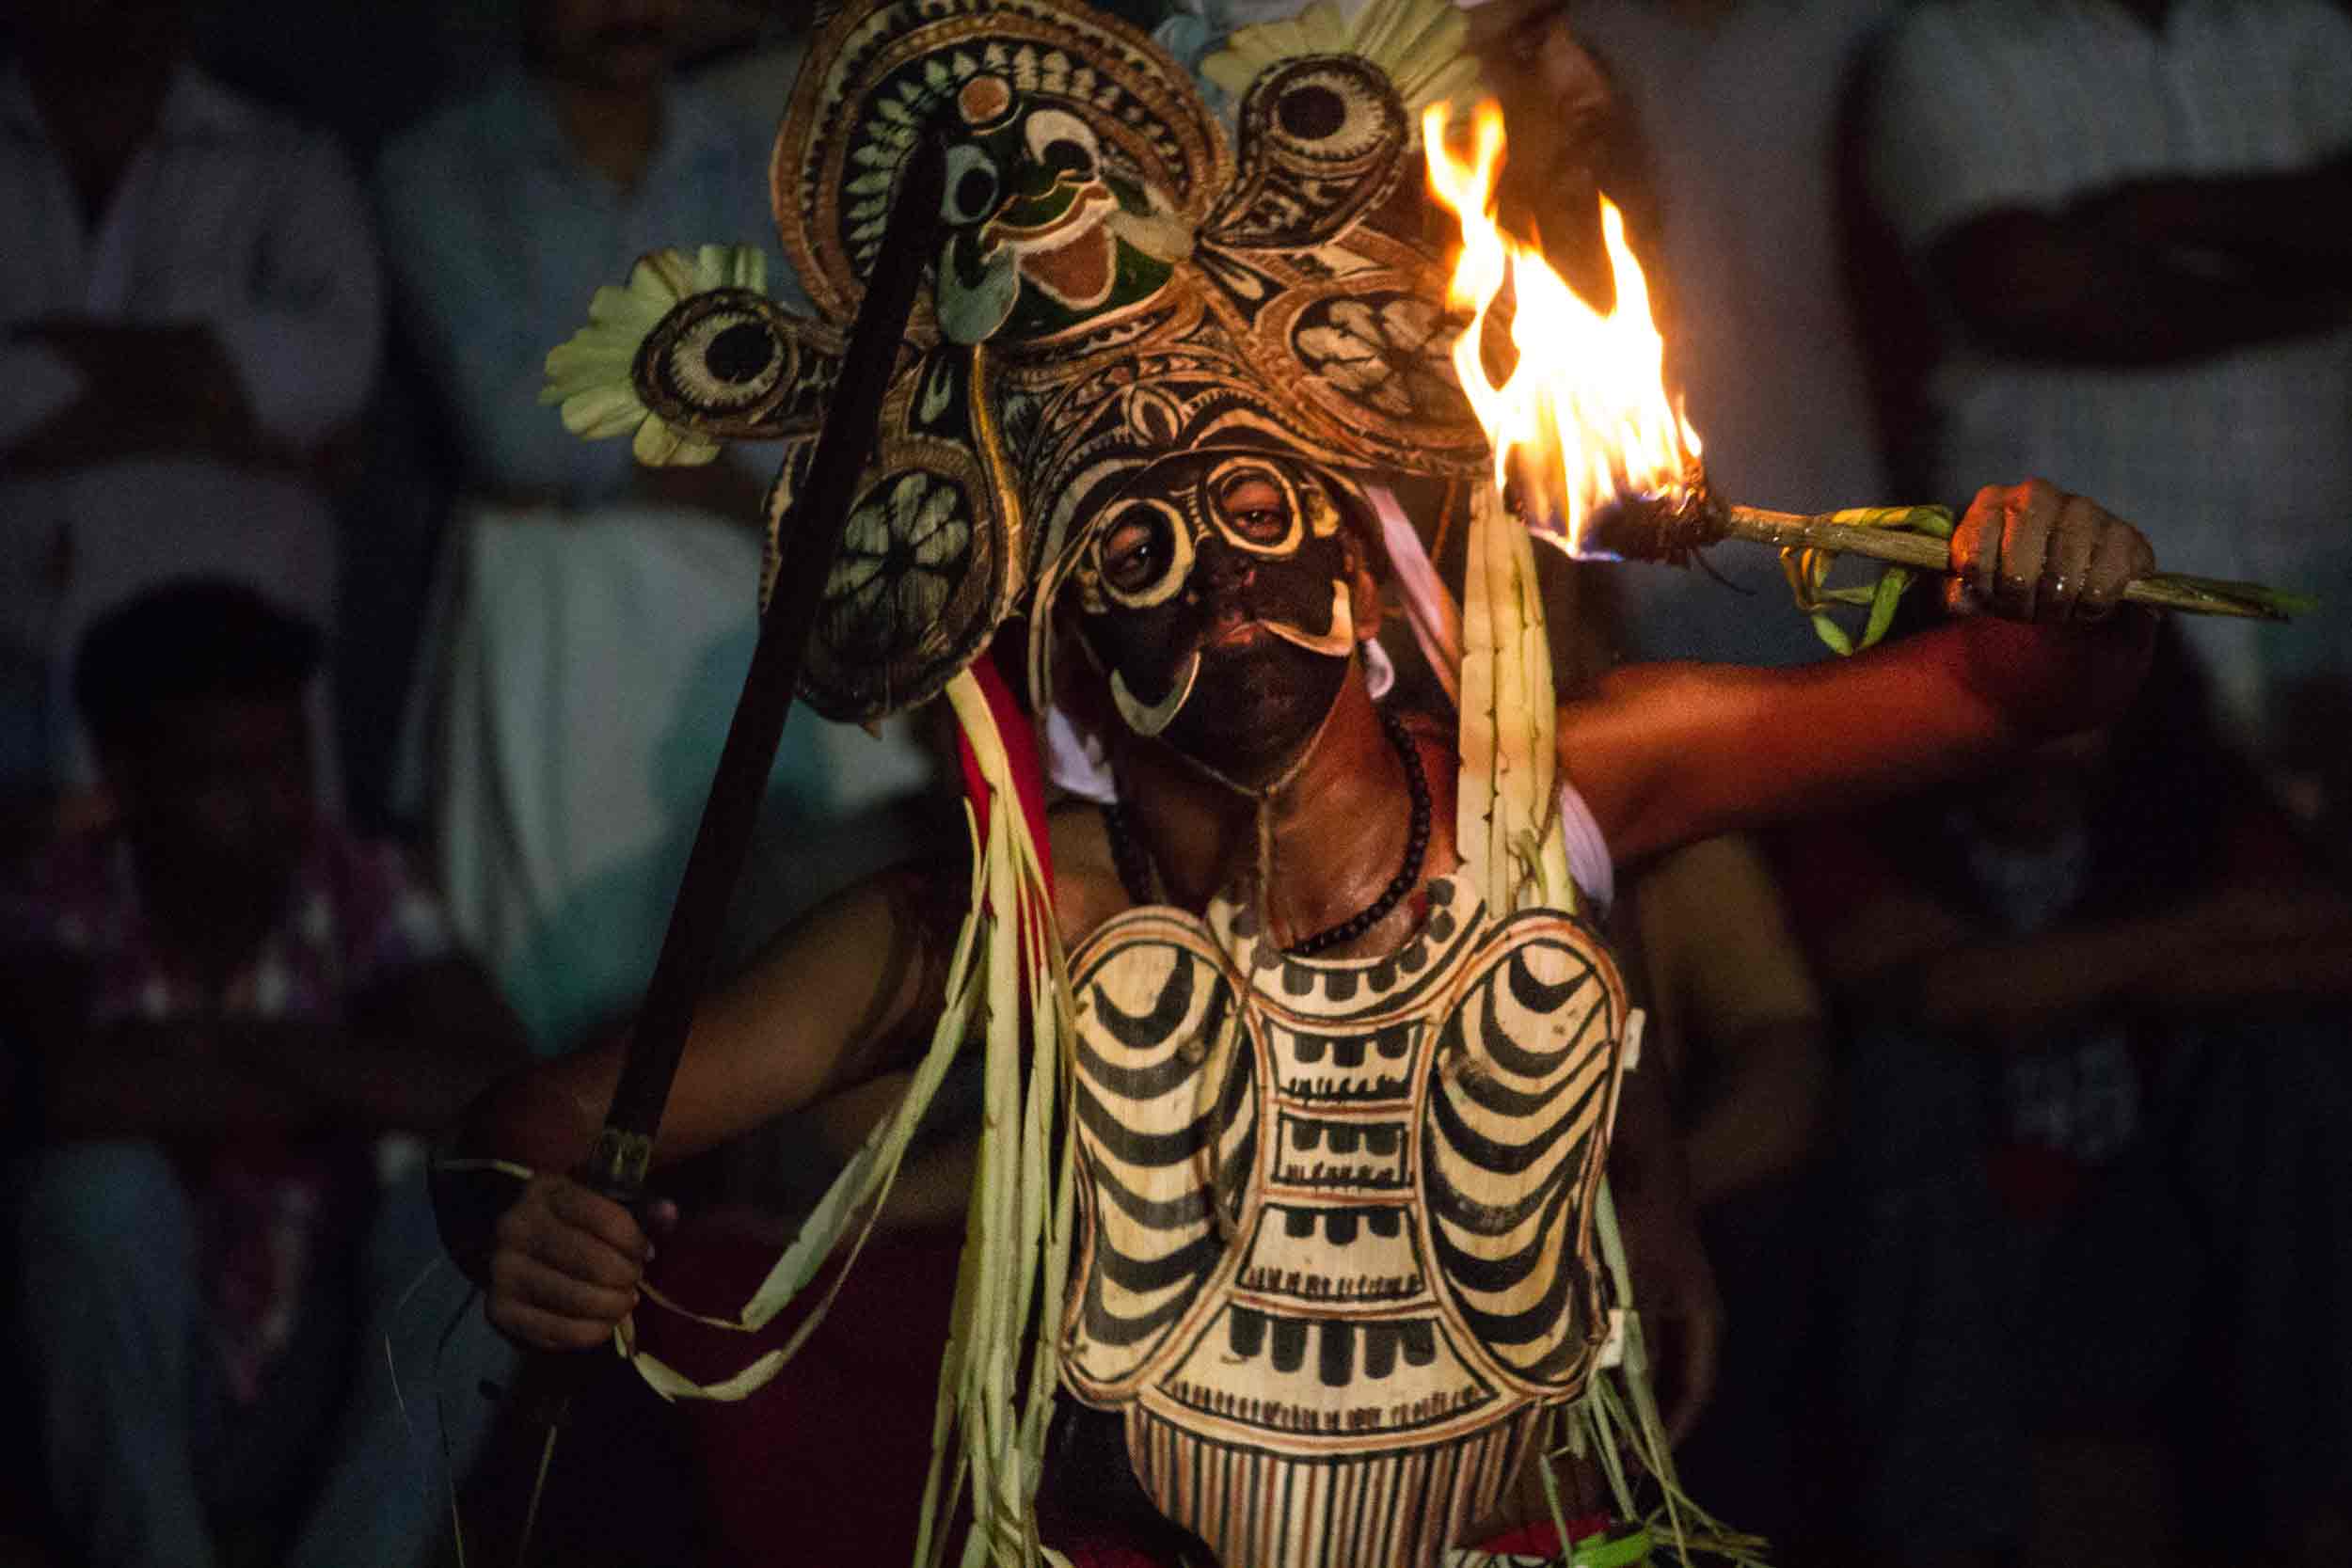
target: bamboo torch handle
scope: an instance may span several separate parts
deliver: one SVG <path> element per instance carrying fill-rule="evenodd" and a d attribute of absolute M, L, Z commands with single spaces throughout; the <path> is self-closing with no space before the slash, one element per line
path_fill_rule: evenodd
<path fill-rule="evenodd" d="M 1736 505 L 1726 507 L 1726 535 L 1783 548 L 1813 549 L 1855 554 L 1924 571 L 1949 573 L 1949 546 L 1944 539 L 1898 528 L 1858 526 L 1838 520 L 1840 514 L 1800 515 Z M 2197 613 L 2274 620 L 2312 608 L 2311 601 L 2255 585 L 2156 573 L 2128 583 L 2122 595 L 2127 602 Z M 1918 508 L 1919 514 L 1949 515 L 1935 508 Z"/>

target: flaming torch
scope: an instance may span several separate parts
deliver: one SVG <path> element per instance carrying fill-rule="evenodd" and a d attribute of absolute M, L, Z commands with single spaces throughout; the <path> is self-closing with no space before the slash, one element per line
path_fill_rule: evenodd
<path fill-rule="evenodd" d="M 1614 277 L 1615 301 L 1605 315 L 1581 300 L 1534 248 L 1510 239 L 1495 221 L 1494 194 L 1506 143 L 1501 111 L 1491 101 L 1478 109 L 1467 162 L 1447 146 L 1445 104 L 1424 111 L 1423 138 L 1431 191 L 1458 220 L 1464 245 L 1452 278 L 1449 304 L 1471 315 L 1452 354 L 1460 383 L 1494 444 L 1495 485 L 1534 534 L 1581 558 L 1687 561 L 1696 549 L 1734 537 L 1777 547 L 1798 600 L 1830 646 L 1848 653 L 1855 642 L 1827 613 L 1835 604 L 1868 607 L 1864 647 L 1883 635 L 1901 592 L 1916 572 L 1947 572 L 1954 515 L 1943 506 L 1858 508 L 1804 515 L 1728 504 L 1707 486 L 1698 436 L 1663 387 L 1661 339 L 1652 321 L 1646 286 L 1614 204 L 1600 198 L 1603 239 Z M 2132 602 L 2195 612 L 2276 620 L 2313 608 L 2310 599 L 2251 584 L 2160 573 L 2130 583 L 2123 596 Z M 1507 283 L 1512 292 L 1508 333 L 1517 359 L 1500 384 L 1490 377 L 1485 356 L 1488 322 Z M 1830 559 L 1849 552 L 1892 563 L 1874 588 L 1825 587 Z"/>

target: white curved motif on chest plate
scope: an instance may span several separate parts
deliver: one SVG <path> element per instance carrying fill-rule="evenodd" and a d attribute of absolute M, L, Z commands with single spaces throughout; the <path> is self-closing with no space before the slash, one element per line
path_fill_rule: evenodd
<path fill-rule="evenodd" d="M 1081 1225 L 1077 1284 L 1066 1321 L 1066 1376 L 1087 1402 L 1126 1409 L 1139 1475 L 1161 1506 L 1209 1538 L 1274 1563 L 1321 1561 L 1342 1547 L 1309 1531 L 1272 1550 L 1225 1492 L 1277 1483 L 1387 1508 L 1395 1541 L 1430 1544 L 1491 1500 L 1524 1451 L 1534 1410 L 1581 1390 L 1600 1336 L 1591 1212 L 1614 1104 L 1625 995 L 1613 962 L 1587 926 L 1554 911 L 1494 919 L 1453 879 L 1437 880 L 1422 932 L 1379 960 L 1297 960 L 1259 941 L 1250 915 L 1219 902 L 1205 922 L 1167 908 L 1134 911 L 1104 925 L 1073 957 Z"/>

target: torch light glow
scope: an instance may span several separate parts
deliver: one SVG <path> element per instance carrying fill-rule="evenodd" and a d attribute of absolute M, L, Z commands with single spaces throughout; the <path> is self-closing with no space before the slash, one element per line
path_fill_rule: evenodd
<path fill-rule="evenodd" d="M 1470 157 L 1465 162 L 1446 144 L 1446 105 L 1432 105 L 1423 115 L 1423 137 L 1431 193 L 1456 216 L 1464 244 L 1449 287 L 1449 306 L 1474 312 L 1452 354 L 1457 376 L 1494 448 L 1497 489 L 1517 483 L 1520 510 L 1534 531 L 1576 554 L 1590 518 L 1613 501 L 1641 498 L 1678 503 L 1697 481 L 1700 442 L 1678 405 L 1663 389 L 1661 338 L 1653 323 L 1644 274 L 1626 242 L 1621 214 L 1604 196 L 1600 200 L 1602 233 L 1614 276 L 1615 304 L 1606 315 L 1586 305 L 1534 247 L 1513 241 L 1495 221 L 1495 189 L 1506 145 L 1501 108 L 1490 101 L 1476 110 Z M 1509 334 L 1518 357 L 1502 384 L 1491 382 L 1481 352 L 1487 318 L 1507 281 L 1514 294 Z"/>

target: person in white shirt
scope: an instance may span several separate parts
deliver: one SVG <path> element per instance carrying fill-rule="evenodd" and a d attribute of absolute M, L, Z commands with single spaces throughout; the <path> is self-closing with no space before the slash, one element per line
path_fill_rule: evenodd
<path fill-rule="evenodd" d="M 2168 564 L 2192 573 L 2274 582 L 2343 605 L 2352 579 L 2352 228 L 2341 220 L 2352 199 L 2352 17 L 2327 0 L 1945 0 L 1910 12 L 1890 40 L 1875 82 L 1864 154 L 1876 213 L 1907 251 L 1945 330 L 1944 355 L 1924 392 L 1933 429 L 1931 481 L 1957 496 L 1963 475 L 2016 468 L 2094 492 L 2167 540 Z M 2204 618 L 2184 628 L 2211 668 L 2229 735 L 2266 758 L 2285 740 L 2280 701 L 2296 682 L 2352 678 L 2344 616 L 2321 613 L 2282 628 Z"/>
<path fill-rule="evenodd" d="M 578 509 L 637 496 L 706 502 L 751 521 L 768 475 L 755 461 L 739 468 L 645 470 L 623 446 L 580 442 L 538 399 L 547 350 L 568 336 L 592 295 L 647 250 L 705 243 L 753 244 L 770 253 L 770 293 L 804 310 L 796 281 L 774 255 L 773 222 L 762 198 L 765 147 L 707 93 L 671 79 L 680 6 L 673 0 L 534 0 L 525 8 L 524 64 L 430 115 L 389 142 L 376 175 L 377 194 L 402 329 L 410 336 L 451 416 L 466 488 L 475 496 Z M 683 493 L 650 491 L 651 485 L 698 485 Z"/>
<path fill-rule="evenodd" d="M 31 0 L 13 8 L 18 57 L 0 77 L 0 212 L 8 214 L 8 243 L 0 245 L 0 773 L 16 802 L 45 803 L 95 775 L 63 686 L 66 653 L 95 616 L 160 580 L 187 574 L 228 574 L 317 623 L 332 621 L 335 548 L 333 518 L 317 463 L 323 449 L 359 416 L 373 382 L 381 337 L 376 261 L 362 193 L 332 142 L 239 98 L 186 61 L 181 8 L 151 0 Z"/>
<path fill-rule="evenodd" d="M 781 452 L 739 447 L 704 467 L 645 468 L 623 443 L 580 442 L 539 399 L 548 351 L 569 334 L 598 288 L 625 276 L 643 252 L 707 244 L 750 245 L 767 253 L 767 292 L 791 308 L 809 309 L 780 256 L 765 196 L 765 150 L 725 103 L 672 74 L 684 20 L 682 0 L 529 0 L 520 65 L 392 138 L 375 182 L 399 318 L 448 413 L 463 472 L 412 728 L 404 794 L 434 818 L 437 859 L 455 926 L 488 958 L 540 1051 L 565 1050 L 630 1007 L 649 976 L 700 806 L 753 647 L 763 494 Z M 839 821 L 863 813 L 873 831 L 829 833 L 840 864 L 795 863 L 789 884 L 750 889 L 748 927 L 780 915 L 901 850 L 897 804 L 928 782 L 928 762 L 900 730 L 886 744 L 800 714 L 787 729 L 771 796 L 780 819 Z"/>

